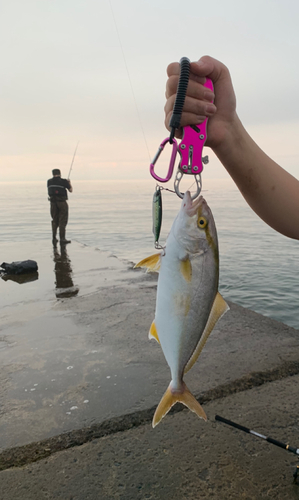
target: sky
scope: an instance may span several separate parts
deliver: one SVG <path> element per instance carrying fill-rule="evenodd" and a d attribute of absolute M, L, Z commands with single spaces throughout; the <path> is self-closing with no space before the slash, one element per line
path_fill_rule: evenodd
<path fill-rule="evenodd" d="M 0 70 L 0 181 L 48 180 L 53 168 L 61 168 L 63 178 L 67 177 L 76 146 L 79 142 L 71 176 L 72 180 L 113 179 L 149 179 L 149 164 L 162 140 L 168 135 L 164 125 L 166 70 L 168 64 L 185 56 L 194 61 L 207 54 L 220 60 L 229 67 L 237 97 L 237 112 L 248 131 L 265 152 L 299 179 L 299 29 L 299 0 L 183 0 L 2 0 L 0 7 L 0 40 L 2 51 Z M 228 175 L 213 153 L 206 148 L 211 161 L 204 171 L 206 178 L 222 178 Z M 166 150 L 162 161 L 169 161 Z"/>

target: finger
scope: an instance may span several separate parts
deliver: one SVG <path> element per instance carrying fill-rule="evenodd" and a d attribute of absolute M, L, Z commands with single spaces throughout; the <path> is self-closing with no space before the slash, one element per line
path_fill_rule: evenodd
<path fill-rule="evenodd" d="M 167 73 L 168 77 L 170 77 L 174 75 L 179 75 L 180 73 L 180 64 L 177 62 L 173 62 L 175 63 L 170 63 L 167 68 Z"/>
<path fill-rule="evenodd" d="M 200 100 L 189 97 L 186 97 L 184 105 L 183 110 L 186 113 L 191 113 L 197 116 L 205 116 L 205 117 L 214 115 L 217 109 L 215 105 L 212 102 L 204 100 Z"/>
<path fill-rule="evenodd" d="M 170 114 L 166 115 L 164 123 L 167 130 L 171 131 L 171 129 L 169 125 L 171 117 L 172 117 L 172 113 L 168 113 Z M 182 128 L 180 128 L 175 130 L 175 137 L 178 138 L 182 138 Z"/>
<path fill-rule="evenodd" d="M 190 63 L 190 81 L 194 81 L 198 83 L 205 84 L 205 78 L 207 77 L 211 78 L 214 84 L 219 80 L 222 79 L 230 78 L 229 72 L 226 66 L 218 60 L 213 58 L 209 56 L 203 56 L 197 61 Z M 176 63 L 171 63 L 167 68 L 167 73 L 169 78 L 174 77 L 178 77 L 180 74 L 180 65 L 177 61 Z"/>
<path fill-rule="evenodd" d="M 201 99 L 201 100 L 186 96 L 184 105 L 183 109 L 184 113 L 188 113 L 200 117 L 205 116 L 205 117 L 214 115 L 217 109 L 215 105 L 210 101 Z M 172 95 L 166 102 L 164 107 L 165 115 L 173 112 L 174 105 L 175 103 L 176 95 Z"/>
<path fill-rule="evenodd" d="M 195 115 L 194 113 L 184 112 L 185 113 L 182 113 L 180 124 L 182 128 L 188 125 L 196 125 L 201 123 L 208 117 L 204 115 Z M 165 125 L 168 130 L 170 130 L 170 126 L 169 126 L 172 115 L 172 112 L 166 114 L 165 121 Z M 176 137 L 181 137 L 181 129 L 177 129 L 176 132 Z"/>
<path fill-rule="evenodd" d="M 213 60 L 207 56 L 205 58 L 205 56 L 203 57 L 197 61 L 193 62 L 191 62 L 190 66 L 190 70 L 191 74 L 195 77 L 201 78 L 209 76 L 213 71 L 214 67 Z"/>
<path fill-rule="evenodd" d="M 180 74 L 180 64 L 178 63 L 171 63 L 167 68 L 167 73 L 169 78 L 166 85 L 167 87 L 167 92 L 176 92 L 178 86 Z M 206 78 L 202 76 L 198 75 L 196 71 L 194 72 L 190 71 L 189 80 L 189 81 L 192 80 L 203 85 L 205 84 Z M 196 64 L 197 66 L 197 63 L 193 63 Z M 169 90 L 168 89 L 169 86 Z"/>
<path fill-rule="evenodd" d="M 198 82 L 204 84 L 205 82 L 205 76 L 202 72 L 202 70 L 197 68 L 198 63 L 200 67 L 202 65 L 197 62 L 190 64 L 190 79 L 193 79 Z M 177 76 L 179 76 L 181 71 L 180 63 L 176 62 L 168 65 L 167 69 L 167 73 L 168 77 Z M 192 72 L 192 65 L 195 64 L 195 70 L 196 71 Z"/>
<path fill-rule="evenodd" d="M 219 80 L 223 78 L 225 79 L 228 78 L 230 79 L 229 69 L 222 63 L 216 59 L 209 56 L 203 56 L 196 62 L 192 62 L 190 65 L 190 70 L 192 74 L 198 77 L 208 77 L 212 79 L 213 83 L 215 83 Z"/>
<path fill-rule="evenodd" d="M 173 112 L 174 105 L 176 96 L 177 95 L 173 94 L 167 100 L 164 106 L 164 110 L 165 114 L 166 115 Z"/>
<path fill-rule="evenodd" d="M 186 95 L 187 96 L 197 99 L 206 100 L 211 102 L 215 99 L 215 94 L 210 90 L 206 88 L 203 84 L 197 81 L 193 80 L 189 80 Z M 165 94 L 167 99 L 171 97 L 172 95 L 176 94 L 179 80 L 178 76 L 172 75 L 168 80 L 166 84 L 166 90 Z"/>

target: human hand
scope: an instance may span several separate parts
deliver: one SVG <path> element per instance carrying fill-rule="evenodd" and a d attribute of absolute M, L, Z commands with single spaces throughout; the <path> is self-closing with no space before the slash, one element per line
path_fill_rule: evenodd
<path fill-rule="evenodd" d="M 206 145 L 212 148 L 216 148 L 224 142 L 228 130 L 233 123 L 236 117 L 236 99 L 229 71 L 227 67 L 219 61 L 208 56 L 204 56 L 197 62 L 190 63 L 190 77 L 181 120 L 181 126 L 201 124 L 208 116 L 208 132 Z M 165 106 L 165 126 L 169 131 L 169 123 L 172 115 L 180 73 L 180 67 L 179 63 L 171 63 L 167 69 L 168 78 L 166 86 L 166 96 L 167 100 Z M 214 94 L 203 86 L 206 76 L 212 80 L 214 87 Z M 177 130 L 175 136 L 182 137 L 182 130 Z"/>

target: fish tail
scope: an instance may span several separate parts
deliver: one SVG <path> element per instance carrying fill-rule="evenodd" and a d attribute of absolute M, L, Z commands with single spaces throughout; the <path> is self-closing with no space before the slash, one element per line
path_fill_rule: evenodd
<path fill-rule="evenodd" d="M 207 417 L 203 409 L 199 403 L 189 390 L 183 381 L 180 391 L 173 391 L 171 382 L 162 398 L 155 412 L 152 423 L 152 426 L 155 427 L 176 403 L 179 402 L 183 404 L 198 415 L 198 417 L 203 418 L 206 422 Z"/>

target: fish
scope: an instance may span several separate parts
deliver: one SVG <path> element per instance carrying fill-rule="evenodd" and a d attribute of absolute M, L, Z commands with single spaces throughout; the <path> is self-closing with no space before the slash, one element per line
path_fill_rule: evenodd
<path fill-rule="evenodd" d="M 210 208 L 202 196 L 192 200 L 190 192 L 186 191 L 183 198 L 180 210 L 173 223 L 167 239 L 164 250 L 140 261 L 134 268 L 145 267 L 148 272 L 154 271 L 159 272 L 156 301 L 155 317 L 150 327 L 149 338 L 154 338 L 160 344 L 171 373 L 171 381 L 156 410 L 152 422 L 154 428 L 177 402 L 182 403 L 201 418 L 207 421 L 207 416 L 200 404 L 189 390 L 183 379 L 184 375 L 189 371 L 197 360 L 212 330 L 220 318 L 228 311 L 229 307 L 218 290 L 219 278 L 219 254 L 217 233 L 214 219 Z"/>

